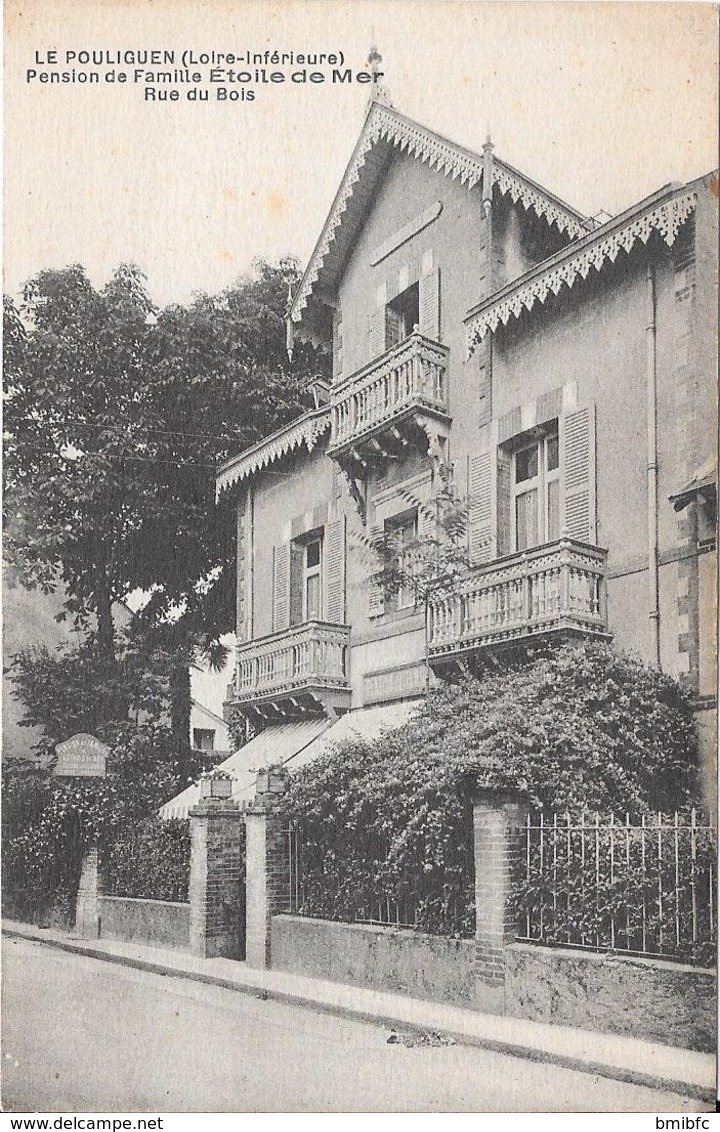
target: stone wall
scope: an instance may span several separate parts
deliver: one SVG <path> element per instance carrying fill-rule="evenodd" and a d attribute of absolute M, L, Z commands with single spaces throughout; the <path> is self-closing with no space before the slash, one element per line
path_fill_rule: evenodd
<path fill-rule="evenodd" d="M 705 1051 L 715 1049 L 715 971 L 670 962 L 539 946 L 534 944 L 514 944 L 505 950 L 505 992 L 506 1014 L 516 1017 L 635 1037 L 648 1041 Z"/>
<path fill-rule="evenodd" d="M 179 950 L 189 950 L 190 904 L 186 903 L 167 902 L 149 899 L 103 896 L 100 900 L 100 938 L 139 942 Z"/>
<path fill-rule="evenodd" d="M 457 940 L 422 934 L 407 929 L 342 923 L 319 919 L 276 914 L 272 919 L 272 968 L 348 984 L 471 1007 L 475 996 L 474 958 L 475 945 L 473 940 Z"/>

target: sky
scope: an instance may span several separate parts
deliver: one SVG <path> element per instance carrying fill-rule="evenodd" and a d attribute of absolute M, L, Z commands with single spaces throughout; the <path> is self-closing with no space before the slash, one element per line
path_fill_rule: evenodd
<path fill-rule="evenodd" d="M 505 3 L 374 0 L 262 0 L 7 0 L 5 14 L 4 290 L 14 296 L 37 271 L 81 262 L 99 287 L 120 262 L 136 262 L 145 273 L 154 303 L 189 302 L 195 292 L 218 292 L 250 269 L 253 258 L 295 253 L 304 263 L 311 253 L 364 120 L 369 87 L 330 83 L 311 83 L 258 84 L 254 102 L 217 100 L 217 86 L 205 80 L 210 67 L 198 66 L 209 101 L 189 101 L 181 84 L 178 101 L 147 101 L 144 82 L 108 83 L 104 74 L 113 67 L 66 61 L 66 52 L 160 49 L 228 52 L 343 52 L 345 67 L 362 71 L 374 33 L 393 102 L 400 111 L 472 148 L 480 148 L 489 126 L 497 154 L 587 214 L 619 212 L 667 182 L 691 180 L 717 165 L 717 16 L 711 5 L 688 3 Z M 100 85 L 27 82 L 27 72 L 69 71 L 99 70 Z"/>

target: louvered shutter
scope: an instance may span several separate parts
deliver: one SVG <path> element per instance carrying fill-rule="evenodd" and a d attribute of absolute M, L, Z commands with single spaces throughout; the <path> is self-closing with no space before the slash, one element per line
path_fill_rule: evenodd
<path fill-rule="evenodd" d="M 494 556 L 492 542 L 492 527 L 493 513 L 492 498 L 495 485 L 495 450 L 470 457 L 469 463 L 468 488 L 468 515 L 469 557 L 471 565 L 477 565 L 490 561 Z"/>
<path fill-rule="evenodd" d="M 492 369 L 489 343 L 487 340 L 477 344 L 469 364 L 476 366 L 478 394 L 478 425 L 482 426 L 490 422 L 492 418 Z"/>
<path fill-rule="evenodd" d="M 563 531 L 570 537 L 586 542 L 594 542 L 596 537 L 595 516 L 595 409 L 591 406 L 566 415 L 560 418 L 560 429 L 561 463 L 564 491 Z"/>
<path fill-rule="evenodd" d="M 419 545 L 416 551 L 416 573 L 421 575 L 428 570 L 436 559 L 438 547 L 437 506 L 435 499 L 429 499 L 419 504 L 417 512 L 417 536 Z"/>
<path fill-rule="evenodd" d="M 383 588 L 376 579 L 370 576 L 368 580 L 368 616 L 372 618 L 380 616 L 384 613 L 384 595 Z M 373 524 L 369 530 L 369 536 L 372 544 L 379 542 L 383 535 L 384 529 L 383 524 Z M 376 571 L 380 566 L 379 561 L 373 561 L 371 568 L 371 573 Z"/>
<path fill-rule="evenodd" d="M 497 448 L 497 557 L 512 553 L 514 549 L 512 538 L 512 508 L 513 504 L 512 489 L 512 458 L 503 452 L 502 448 Z"/>
<path fill-rule="evenodd" d="M 253 499 L 252 486 L 248 488 L 238 510 L 237 537 L 237 636 L 239 641 L 250 641 L 253 636 L 253 584 L 254 578 L 252 562 L 253 556 Z"/>
<path fill-rule="evenodd" d="M 245 615 L 247 555 L 245 541 L 245 520 L 246 498 L 241 498 L 238 506 L 236 528 L 236 630 L 238 641 L 244 641 L 248 639 L 246 635 L 246 619 Z"/>
<path fill-rule="evenodd" d="M 421 277 L 419 284 L 419 324 L 420 332 L 425 336 L 435 341 L 439 341 L 440 335 L 440 289 L 439 268 L 434 268 L 431 272 Z"/>
<path fill-rule="evenodd" d="M 434 500 L 430 499 L 419 504 L 417 515 L 417 528 L 419 540 L 424 541 L 433 540 L 436 536 L 436 505 Z"/>
<path fill-rule="evenodd" d="M 289 576 L 289 625 L 297 625 L 303 622 L 303 591 L 304 569 L 304 547 L 296 542 L 290 542 Z"/>
<path fill-rule="evenodd" d="M 341 377 L 342 373 L 342 313 L 340 308 L 335 308 L 333 312 L 333 376 L 336 381 Z"/>
<path fill-rule="evenodd" d="M 369 316 L 368 329 L 368 355 L 370 361 L 385 352 L 385 307 L 383 306 L 375 311 Z"/>
<path fill-rule="evenodd" d="M 274 554 L 273 589 L 273 631 L 277 632 L 289 628 L 290 606 L 290 543 L 286 542 L 275 547 Z"/>
<path fill-rule="evenodd" d="M 345 619 L 345 577 L 346 541 L 345 516 L 331 522 L 326 526 L 323 547 L 325 575 L 325 616 L 330 623 L 343 624 Z"/>

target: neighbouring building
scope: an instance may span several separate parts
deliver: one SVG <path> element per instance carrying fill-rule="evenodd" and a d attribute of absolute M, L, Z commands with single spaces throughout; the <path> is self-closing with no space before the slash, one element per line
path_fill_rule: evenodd
<path fill-rule="evenodd" d="M 402 716 L 427 683 L 452 666 L 565 639 L 602 638 L 685 682 L 696 701 L 709 784 L 713 778 L 716 709 L 715 626 L 717 251 L 717 175 L 665 186 L 616 217 L 589 219 L 501 159 L 488 139 L 479 153 L 461 147 L 397 112 L 382 96 L 372 99 L 355 149 L 289 312 L 289 336 L 308 339 L 333 351 L 333 384 L 316 386 L 317 408 L 223 465 L 216 488 L 237 500 L 237 659 L 227 703 L 264 732 L 230 760 L 248 794 L 260 744 L 275 762 L 307 757 L 337 729 L 368 731 Z M 389 597 L 373 579 L 368 546 L 383 530 L 410 541 L 421 534 L 433 495 L 447 478 L 469 501 L 468 572 L 421 611 L 403 589 Z M 164 808 L 165 813 L 186 813 L 190 791 Z"/>

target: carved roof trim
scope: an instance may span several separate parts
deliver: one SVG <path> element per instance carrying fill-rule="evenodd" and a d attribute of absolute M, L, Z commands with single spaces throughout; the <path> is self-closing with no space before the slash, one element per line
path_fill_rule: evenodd
<path fill-rule="evenodd" d="M 483 155 L 465 148 L 413 121 L 392 108 L 378 102 L 373 102 L 319 238 L 293 300 L 288 317 L 294 323 L 299 323 L 312 296 L 315 285 L 333 249 L 356 188 L 365 170 L 369 152 L 382 141 L 472 188 L 483 180 Z M 494 188 L 530 209 L 573 239 L 584 234 L 593 222 L 495 156 L 492 163 Z"/>
<path fill-rule="evenodd" d="M 220 467 L 216 476 L 216 501 L 223 491 L 248 478 L 277 461 L 287 454 L 305 445 L 309 453 L 314 448 L 319 438 L 326 432 L 330 425 L 330 406 L 321 406 L 290 423 L 237 456 L 226 462 Z"/>
<path fill-rule="evenodd" d="M 550 294 L 557 295 L 563 287 L 571 288 L 578 278 L 586 279 L 592 267 L 599 272 L 605 264 L 614 262 L 620 251 L 630 252 L 639 239 L 645 245 L 654 231 L 658 231 L 667 245 L 672 246 L 679 230 L 696 206 L 697 190 L 688 186 L 666 186 L 659 191 L 573 244 L 561 250 L 470 311 L 466 317 L 468 347 L 470 351 L 487 333 L 530 310 L 538 303 L 543 304 Z"/>

